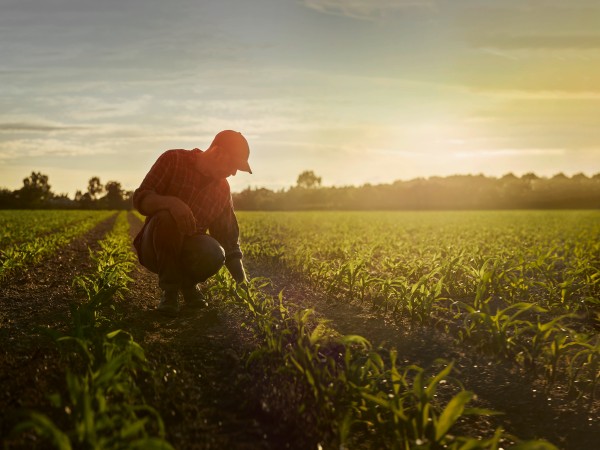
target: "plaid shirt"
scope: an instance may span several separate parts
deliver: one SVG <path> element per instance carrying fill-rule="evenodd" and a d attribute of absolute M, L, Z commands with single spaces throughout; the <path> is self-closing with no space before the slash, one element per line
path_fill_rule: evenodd
<path fill-rule="evenodd" d="M 164 152 L 157 160 L 133 195 L 133 205 L 140 212 L 140 205 L 144 197 L 150 193 L 177 197 L 185 202 L 191 209 L 196 221 L 195 234 L 205 234 L 209 232 L 221 245 L 224 249 L 228 260 L 234 258 L 241 258 L 242 254 L 239 244 L 239 229 L 233 206 L 229 184 L 226 179 L 216 180 L 200 174 L 196 168 L 196 155 L 202 151 L 198 149 L 188 150 L 176 149 Z M 144 229 L 151 217 L 147 217 L 144 226 L 134 240 L 134 245 L 139 252 L 139 246 Z"/>

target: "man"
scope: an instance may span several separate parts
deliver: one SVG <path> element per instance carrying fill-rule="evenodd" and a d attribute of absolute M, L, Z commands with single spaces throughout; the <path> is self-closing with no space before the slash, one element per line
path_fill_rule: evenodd
<path fill-rule="evenodd" d="M 205 303 L 202 294 L 197 285 L 217 273 L 224 263 L 237 283 L 244 283 L 246 279 L 239 242 L 239 229 L 233 206 L 227 177 L 236 175 L 238 170 L 252 173 L 248 162 L 249 152 L 248 142 L 241 133 L 231 130 L 226 130 L 217 134 L 207 151 L 175 149 L 164 152 L 154 164 L 133 196 L 134 207 L 142 214 L 147 216 L 143 227 L 134 240 L 140 263 L 151 271 L 157 273 L 161 296 L 157 311 L 169 316 L 176 316 L 179 311 L 179 291 L 187 307 L 201 306 Z"/>

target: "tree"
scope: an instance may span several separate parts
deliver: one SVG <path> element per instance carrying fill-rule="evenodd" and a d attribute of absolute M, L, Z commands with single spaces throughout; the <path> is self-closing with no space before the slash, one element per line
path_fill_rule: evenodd
<path fill-rule="evenodd" d="M 89 192 L 82 193 L 79 189 L 75 195 L 75 197 L 74 201 L 79 204 L 80 207 L 84 209 L 88 209 L 92 208 L 93 202 L 94 202 Z"/>
<path fill-rule="evenodd" d="M 510 172 L 505 174 L 500 178 L 503 182 L 512 182 L 518 179 L 512 172 Z"/>
<path fill-rule="evenodd" d="M 37 206 L 52 197 L 51 187 L 48 181 L 48 176 L 43 174 L 40 172 L 32 172 L 30 176 L 23 179 L 23 187 L 17 191 L 17 196 L 22 206 L 29 207 Z"/>
<path fill-rule="evenodd" d="M 87 192 L 90 194 L 91 199 L 95 199 L 97 194 L 99 194 L 103 192 L 104 188 L 100 181 L 99 177 L 93 177 L 89 180 Z"/>
<path fill-rule="evenodd" d="M 573 180 L 575 180 L 580 182 L 589 180 L 589 179 L 584 173 L 580 172 L 576 174 L 575 174 L 570 178 Z"/>
<path fill-rule="evenodd" d="M 15 192 L 5 188 L 0 188 L 0 208 L 10 208 L 15 207 L 17 202 L 16 201 Z"/>
<path fill-rule="evenodd" d="M 562 181 L 570 179 L 562 172 L 560 172 L 551 177 L 551 180 L 557 180 Z"/>
<path fill-rule="evenodd" d="M 297 181 L 297 186 L 301 188 L 308 188 L 308 189 L 317 187 L 321 185 L 321 177 L 317 177 L 313 171 L 304 171 L 298 176 Z"/>
<path fill-rule="evenodd" d="M 108 181 L 105 186 L 107 206 L 111 209 L 120 209 L 123 204 L 123 190 L 120 183 L 116 181 Z"/>
<path fill-rule="evenodd" d="M 531 182 L 534 181 L 539 180 L 539 178 L 536 174 L 532 172 L 525 173 L 527 174 L 522 175 L 521 179 L 524 180 Z"/>

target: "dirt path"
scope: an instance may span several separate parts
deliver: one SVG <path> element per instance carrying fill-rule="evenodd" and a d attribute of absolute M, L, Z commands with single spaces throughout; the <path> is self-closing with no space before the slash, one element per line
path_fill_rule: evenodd
<path fill-rule="evenodd" d="M 0 436 L 5 437 L 21 418 L 20 413 L 23 409 L 34 409 L 40 411 L 50 411 L 47 394 L 58 390 L 64 383 L 64 371 L 60 364 L 56 347 L 51 338 L 37 332 L 41 327 L 63 331 L 69 320 L 69 305 L 77 301 L 77 295 L 71 285 L 73 277 L 88 272 L 91 268 L 88 246 L 96 250 L 97 244 L 112 227 L 116 219 L 116 214 L 99 224 L 93 229 L 42 261 L 22 272 L 15 274 L 12 279 L 0 285 L 0 391 Z M 35 448 L 35 442 L 12 444 L 6 441 L 8 448 Z"/>
<path fill-rule="evenodd" d="M 373 345 L 398 349 L 398 360 L 428 368 L 438 357 L 455 361 L 458 377 L 464 383 L 465 387 L 478 395 L 477 406 L 502 411 L 504 415 L 487 419 L 470 430 L 471 434 L 501 426 L 507 431 L 523 439 L 544 438 L 565 450 L 592 450 L 600 440 L 600 402 L 596 401 L 593 411 L 567 400 L 563 389 L 556 389 L 550 393 L 544 394 L 540 383 L 525 377 L 509 365 L 496 362 L 454 344 L 449 337 L 434 329 L 426 327 L 411 329 L 409 325 L 397 325 L 382 315 L 373 313 L 369 308 L 327 299 L 327 295 L 304 281 L 300 275 L 273 263 L 254 260 L 245 262 L 250 275 L 269 278 L 272 282 L 271 292 L 274 296 L 283 290 L 285 303 L 302 308 L 313 308 L 319 316 L 331 321 L 332 327 L 342 334 L 357 334 L 369 339 Z"/>

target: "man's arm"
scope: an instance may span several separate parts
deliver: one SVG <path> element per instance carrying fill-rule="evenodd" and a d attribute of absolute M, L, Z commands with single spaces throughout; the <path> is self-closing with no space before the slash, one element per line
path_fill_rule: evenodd
<path fill-rule="evenodd" d="M 177 163 L 177 150 L 170 150 L 165 152 L 159 157 L 145 177 L 140 186 L 133 194 L 133 205 L 140 213 L 146 216 L 150 216 L 161 210 L 168 210 L 177 224 L 180 231 L 185 234 L 192 234 L 195 230 L 195 220 L 190 209 L 183 201 L 176 197 L 172 196 L 159 194 L 159 192 L 167 192 L 168 187 Z"/>
<path fill-rule="evenodd" d="M 196 224 L 194 216 L 191 210 L 187 204 L 177 197 L 161 195 L 154 192 L 147 192 L 141 200 L 138 206 L 139 212 L 147 216 L 152 215 L 161 210 L 168 210 L 177 224 L 180 231 L 184 234 L 190 235 L 194 233 Z"/>
<path fill-rule="evenodd" d="M 247 277 L 242 260 L 242 254 L 239 243 L 239 228 L 236 217 L 231 203 L 209 227 L 209 232 L 221 245 L 224 249 L 226 254 L 226 259 L 225 264 L 233 279 L 238 283 L 243 283 L 247 281 Z"/>

